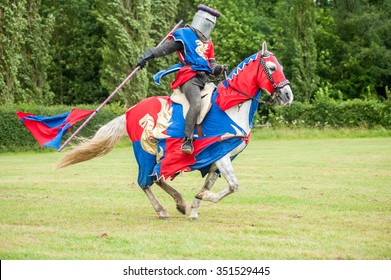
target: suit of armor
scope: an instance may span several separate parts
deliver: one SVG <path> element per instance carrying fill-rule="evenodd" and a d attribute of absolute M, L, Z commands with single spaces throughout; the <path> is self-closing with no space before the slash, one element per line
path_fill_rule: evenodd
<path fill-rule="evenodd" d="M 214 46 L 212 41 L 209 37 L 215 23 L 218 12 L 211 9 L 203 5 L 198 5 L 199 10 L 196 14 L 191 24 L 175 31 L 172 36 L 172 39 L 153 49 L 149 49 L 138 59 L 137 66 L 143 68 L 148 60 L 168 55 L 176 51 L 180 59 L 180 64 L 176 64 L 166 70 L 162 70 L 154 76 L 155 82 L 159 84 L 162 77 L 173 72 L 177 72 L 176 78 L 171 84 L 171 90 L 180 87 L 189 102 L 190 107 L 185 119 L 186 120 L 184 143 L 182 146 L 182 152 L 189 154 L 193 154 L 193 135 L 197 117 L 201 108 L 201 91 L 208 79 L 208 75 L 219 75 L 225 71 L 227 67 L 217 64 L 214 55 Z M 213 14 L 209 13 L 213 10 Z"/>

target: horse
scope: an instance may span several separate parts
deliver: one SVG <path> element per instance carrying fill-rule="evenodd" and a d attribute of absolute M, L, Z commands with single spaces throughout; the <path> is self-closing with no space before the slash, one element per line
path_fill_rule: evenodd
<path fill-rule="evenodd" d="M 127 133 L 131 140 L 134 153 L 139 167 L 138 174 L 138 184 L 145 193 L 160 219 L 170 218 L 168 212 L 159 202 L 153 193 L 151 186 L 157 184 L 174 199 L 178 211 L 185 215 L 187 211 L 187 206 L 181 194 L 168 184 L 168 180 L 173 180 L 179 173 L 199 170 L 206 179 L 201 189 L 192 202 L 190 208 L 190 219 L 194 220 L 198 219 L 198 209 L 203 201 L 209 201 L 215 203 L 238 190 L 239 185 L 233 169 L 232 160 L 245 149 L 248 143 L 253 125 L 253 117 L 259 105 L 266 102 L 260 99 L 262 90 L 267 92 L 275 103 L 281 106 L 291 105 L 293 98 L 293 94 L 289 82 L 285 77 L 282 67 L 273 53 L 267 50 L 266 42 L 263 42 L 261 50 L 242 61 L 228 76 L 215 87 L 211 94 L 209 110 L 202 122 L 195 127 L 194 153 L 190 155 L 183 153 L 180 148 L 183 142 L 185 119 L 186 112 L 183 105 L 173 102 L 170 96 L 156 96 L 147 98 L 128 109 L 126 113 L 114 119 L 100 128 L 92 138 L 83 140 L 61 158 L 56 167 L 61 168 L 107 154 Z M 228 184 L 226 188 L 216 193 L 210 191 L 216 180 L 221 176 L 225 178 Z"/>

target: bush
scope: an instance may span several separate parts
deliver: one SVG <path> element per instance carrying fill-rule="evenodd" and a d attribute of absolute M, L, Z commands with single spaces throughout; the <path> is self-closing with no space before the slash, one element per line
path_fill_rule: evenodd
<path fill-rule="evenodd" d="M 268 109 L 268 114 L 266 118 L 264 114 L 266 109 L 262 107 L 261 112 L 264 117 L 260 118 L 265 122 L 269 122 L 272 126 L 277 127 L 285 126 L 292 127 L 312 127 L 353 128 L 358 128 L 356 127 L 369 128 L 382 127 L 387 129 L 391 129 L 391 101 L 381 102 L 377 100 L 358 100 L 338 101 L 331 99 L 317 99 L 311 104 L 307 104 L 298 102 L 294 102 L 291 106 L 287 107 L 274 106 Z"/>
<path fill-rule="evenodd" d="M 41 147 L 40 146 L 16 115 L 17 110 L 37 115 L 50 116 L 58 115 L 70 111 L 73 107 L 61 105 L 48 107 L 37 105 L 32 105 L 22 104 L 20 105 L 6 105 L 0 107 L 0 152 L 7 152 L 38 149 Z M 80 131 L 79 136 L 88 137 L 92 136 L 98 129 L 100 127 L 116 117 L 124 113 L 125 109 L 117 104 L 113 103 L 106 106 Z M 82 109 L 96 109 L 98 105 L 78 105 L 77 108 Z M 78 123 L 65 135 L 69 137 L 78 127 L 81 123 Z"/>
<path fill-rule="evenodd" d="M 289 107 L 272 106 L 265 106 L 261 105 L 259 108 L 259 116 L 255 119 L 257 123 L 264 124 L 268 123 L 275 127 L 295 127 L 304 128 L 308 127 L 353 128 L 371 128 L 382 127 L 386 129 L 391 129 L 391 100 L 381 102 L 377 100 L 359 100 L 337 101 L 333 99 L 325 97 L 326 98 L 318 98 L 311 104 L 295 102 Z M 69 106 L 57 106 L 47 107 L 35 105 L 9 105 L 0 107 L 0 152 L 7 152 L 27 150 L 41 150 L 39 145 L 29 132 L 22 124 L 17 117 L 15 113 L 19 111 L 27 112 L 38 115 L 51 116 L 58 115 L 69 111 L 73 108 Z M 125 109 L 118 104 L 113 103 L 104 107 L 79 134 L 79 136 L 90 137 L 103 125 L 118 116 L 124 113 Z M 82 109 L 96 109 L 97 105 L 79 105 L 75 107 Z M 77 123 L 71 131 L 65 135 L 69 137 L 73 131 L 81 124 Z"/>

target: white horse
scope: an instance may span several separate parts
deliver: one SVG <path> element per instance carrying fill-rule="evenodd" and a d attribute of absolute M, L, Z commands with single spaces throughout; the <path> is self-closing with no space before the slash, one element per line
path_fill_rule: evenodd
<path fill-rule="evenodd" d="M 93 138 L 84 140 L 62 158 L 56 166 L 60 168 L 107 154 L 120 140 L 127 132 L 133 143 L 133 147 L 139 167 L 139 185 L 143 189 L 161 220 L 169 217 L 167 212 L 158 201 L 152 192 L 151 185 L 155 183 L 172 196 L 176 203 L 179 212 L 186 214 L 186 204 L 181 195 L 166 182 L 184 171 L 201 170 L 203 175 L 207 175 L 204 185 L 196 196 L 190 207 L 190 219 L 198 219 L 198 209 L 202 200 L 216 203 L 228 195 L 236 191 L 239 185 L 231 162 L 233 158 L 246 148 L 251 131 L 253 117 L 259 103 L 264 103 L 260 98 L 261 89 L 270 94 L 277 103 L 282 106 L 291 104 L 293 100 L 293 94 L 290 86 L 283 73 L 282 68 L 273 54 L 267 50 L 266 43 L 263 43 L 261 51 L 251 56 L 239 64 L 217 88 L 213 94 L 211 111 L 207 114 L 202 123 L 203 131 L 197 130 L 198 136 L 194 142 L 194 155 L 187 155 L 180 152 L 180 146 L 183 142 L 184 120 L 183 106 L 173 103 L 169 97 L 153 97 L 145 99 L 131 108 L 123 115 L 113 120 L 99 129 Z M 228 183 L 228 187 L 217 193 L 211 192 L 211 188 L 221 174 Z"/>

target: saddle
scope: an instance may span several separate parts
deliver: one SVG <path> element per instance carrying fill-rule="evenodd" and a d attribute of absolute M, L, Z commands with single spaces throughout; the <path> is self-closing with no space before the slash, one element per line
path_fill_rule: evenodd
<path fill-rule="evenodd" d="M 212 94 L 216 88 L 215 84 L 211 82 L 207 82 L 209 83 L 206 83 L 202 91 L 201 92 L 201 108 L 199 116 L 197 118 L 196 125 L 200 125 L 209 111 L 212 105 L 211 101 L 212 95 Z M 175 89 L 174 89 L 172 94 L 170 97 L 172 101 L 173 102 L 182 105 L 184 118 L 185 118 L 190 106 L 188 101 L 184 93 L 178 88 L 177 88 Z"/>

